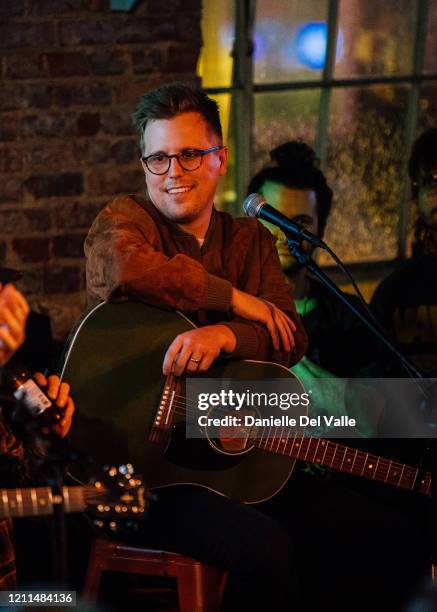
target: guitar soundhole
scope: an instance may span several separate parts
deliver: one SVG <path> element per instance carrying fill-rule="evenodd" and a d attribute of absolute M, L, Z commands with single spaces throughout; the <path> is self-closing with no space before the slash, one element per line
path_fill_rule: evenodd
<path fill-rule="evenodd" d="M 251 451 L 253 447 L 253 440 L 256 428 L 246 422 L 251 421 L 245 417 L 257 417 L 256 411 L 245 409 L 237 411 L 233 410 L 231 411 L 218 407 L 210 410 L 206 416 L 207 422 L 205 429 L 206 436 L 217 451 L 228 454 L 238 455 L 247 453 Z"/>
<path fill-rule="evenodd" d="M 179 422 L 173 427 L 166 447 L 164 453 L 166 460 L 171 463 L 178 466 L 202 472 L 222 471 L 234 467 L 239 460 L 239 456 L 221 450 L 219 445 L 217 446 L 205 437 L 201 438 L 186 438 L 185 422 Z"/>

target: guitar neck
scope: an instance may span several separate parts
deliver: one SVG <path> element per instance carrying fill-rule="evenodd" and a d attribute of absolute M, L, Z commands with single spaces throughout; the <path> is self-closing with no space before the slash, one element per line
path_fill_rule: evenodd
<path fill-rule="evenodd" d="M 285 437 L 261 438 L 254 440 L 254 445 L 260 449 L 313 463 L 345 473 L 351 474 L 392 485 L 410 491 L 416 490 L 423 494 L 430 495 L 431 487 L 431 472 L 422 473 L 417 468 L 359 450 L 323 438 L 305 437 L 297 437 L 289 438 Z M 420 482 L 416 481 L 420 477 Z"/>
<path fill-rule="evenodd" d="M 75 486 L 75 487 L 62 487 L 62 496 L 58 495 L 54 495 L 50 487 L 25 488 L 7 489 L 0 489 L 0 518 L 12 517 L 11 518 L 34 516 L 47 515 L 52 514 L 54 505 L 59 504 L 63 501 L 65 512 L 72 512 L 83 511 L 86 507 L 84 495 L 85 487 Z"/>

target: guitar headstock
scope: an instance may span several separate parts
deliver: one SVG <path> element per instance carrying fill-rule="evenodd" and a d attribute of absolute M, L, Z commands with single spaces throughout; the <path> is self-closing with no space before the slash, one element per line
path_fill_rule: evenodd
<path fill-rule="evenodd" d="M 145 493 L 144 485 L 141 477 L 136 474 L 131 464 L 124 464 L 119 466 L 105 466 L 101 478 L 94 481 L 87 487 L 86 501 L 88 509 L 95 515 L 93 524 L 100 529 L 108 529 L 113 532 L 119 531 L 119 523 L 123 522 L 123 528 L 134 528 L 137 522 L 146 518 L 149 502 L 154 496 Z"/>

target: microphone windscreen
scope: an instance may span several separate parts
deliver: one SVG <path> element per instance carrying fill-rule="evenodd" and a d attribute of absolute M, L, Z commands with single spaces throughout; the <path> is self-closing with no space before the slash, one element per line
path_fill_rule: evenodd
<path fill-rule="evenodd" d="M 250 217 L 258 217 L 260 209 L 266 204 L 265 200 L 261 195 L 256 193 L 251 193 L 253 194 L 248 195 L 244 201 L 243 205 L 243 209 L 246 215 Z"/>

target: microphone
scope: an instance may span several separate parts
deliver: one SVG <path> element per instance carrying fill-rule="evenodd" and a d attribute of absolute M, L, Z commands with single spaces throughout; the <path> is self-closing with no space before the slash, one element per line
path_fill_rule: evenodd
<path fill-rule="evenodd" d="M 280 228 L 286 236 L 291 237 L 300 242 L 305 240 L 318 247 L 326 248 L 325 243 L 318 237 L 304 228 L 304 227 L 291 221 L 283 214 L 267 203 L 267 201 L 260 195 L 256 193 L 252 193 L 244 199 L 243 208 L 246 216 L 260 218 Z"/>

